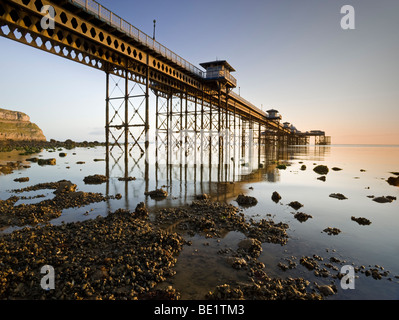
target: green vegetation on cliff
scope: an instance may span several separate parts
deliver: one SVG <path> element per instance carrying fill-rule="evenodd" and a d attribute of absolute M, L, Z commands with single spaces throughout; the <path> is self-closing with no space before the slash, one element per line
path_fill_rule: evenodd
<path fill-rule="evenodd" d="M 42 130 L 35 124 L 30 122 L 29 116 L 21 112 L 8 110 L 0 108 L 0 140 L 25 141 L 46 141 L 46 138 L 43 134 Z"/>

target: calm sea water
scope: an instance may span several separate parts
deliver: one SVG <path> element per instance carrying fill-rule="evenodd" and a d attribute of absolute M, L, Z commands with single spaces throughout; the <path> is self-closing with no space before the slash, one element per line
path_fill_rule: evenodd
<path fill-rule="evenodd" d="M 39 166 L 34 163 L 28 163 L 31 167 L 0 177 L 0 199 L 5 200 L 13 194 L 10 190 L 40 183 L 67 179 L 78 185 L 79 190 L 97 192 L 110 195 L 121 194 L 122 200 L 111 200 L 81 208 L 66 209 L 59 218 L 52 220 L 53 224 L 89 219 L 120 208 L 134 210 L 137 203 L 144 201 L 151 210 L 190 203 L 197 194 L 208 193 L 216 200 L 238 205 L 235 201 L 238 194 L 242 193 L 256 197 L 259 204 L 250 208 L 242 208 L 245 215 L 254 219 L 271 218 L 276 222 L 286 222 L 289 226 L 289 240 L 286 245 L 264 244 L 260 259 L 265 265 L 266 271 L 270 276 L 289 277 L 301 276 L 321 284 L 335 283 L 339 288 L 339 280 L 317 277 L 298 263 L 301 257 L 317 255 L 324 258 L 319 264 L 327 263 L 331 257 L 338 258 L 346 264 L 368 268 L 378 265 L 389 271 L 389 276 L 377 280 L 359 273 L 355 281 L 355 289 L 340 290 L 331 299 L 399 299 L 399 293 L 399 253 L 399 188 L 389 185 L 386 181 L 394 171 L 399 172 L 399 146 L 343 145 L 321 146 L 294 146 L 282 150 L 254 151 L 240 159 L 229 154 L 225 164 L 220 165 L 213 159 L 202 166 L 198 159 L 204 155 L 185 156 L 177 151 L 168 158 L 152 144 L 147 157 L 134 154 L 126 158 L 123 154 L 116 151 L 109 156 L 109 161 L 93 161 L 106 158 L 106 150 L 102 147 L 67 150 L 52 152 L 44 151 L 37 156 L 57 159 L 56 166 Z M 197 235 L 190 238 L 194 245 L 184 248 L 176 266 L 177 274 L 171 281 L 175 288 L 181 291 L 183 299 L 202 299 L 205 293 L 220 284 L 230 281 L 243 281 L 247 278 L 244 270 L 237 271 L 226 264 L 223 256 L 217 253 L 221 248 L 235 248 L 244 235 L 237 232 L 230 232 L 221 239 L 207 239 Z M 99 185 L 86 185 L 83 181 L 84 176 L 109 173 L 110 182 Z M 294 218 L 294 210 L 287 205 L 292 201 L 298 201 L 304 205 L 299 211 L 309 214 L 313 217 L 302 223 Z M 169 192 L 167 199 L 155 202 L 143 193 L 161 187 Z M 312 170 L 316 164 L 327 165 L 330 169 L 325 182 L 318 180 L 319 175 Z M 23 160 L 28 156 L 19 156 L 17 152 L 0 154 L 0 161 Z M 286 263 L 288 259 L 297 262 L 297 268 L 283 272 L 277 266 L 279 262 Z M 398 200 L 383 204 L 372 201 L 371 196 L 395 196 Z M 41 194 L 52 197 L 52 189 L 23 193 L 26 197 Z M 372 224 L 363 226 L 351 220 L 351 216 L 368 218 Z M 338 227 L 342 232 L 332 237 L 321 231 L 328 227 Z M 270 198 L 275 190 L 283 197 L 277 205 Z M 340 200 L 329 197 L 333 193 L 343 193 L 349 199 Z M 284 170 L 276 169 L 276 160 L 290 165 Z M 15 177 L 30 177 L 30 182 L 22 183 L 14 182 Z M 136 177 L 135 181 L 123 182 L 117 179 L 124 176 Z M 44 199 L 22 200 L 28 204 Z M 59 157 L 58 152 L 67 152 L 66 158 Z M 3 233 L 11 232 L 17 228 L 6 228 Z M 342 171 L 332 171 L 331 167 L 340 167 Z M 306 165 L 307 170 L 300 170 L 302 165 Z"/>

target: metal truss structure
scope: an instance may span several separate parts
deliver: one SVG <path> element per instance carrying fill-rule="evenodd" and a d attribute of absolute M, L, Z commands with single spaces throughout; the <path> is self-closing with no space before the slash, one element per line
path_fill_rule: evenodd
<path fill-rule="evenodd" d="M 287 144 L 308 143 L 307 138 L 295 133 L 266 117 L 266 113 L 231 91 L 235 86 L 235 79 L 231 76 L 225 81 L 217 80 L 209 81 L 202 71 L 169 50 L 93 0 L 5 0 L 0 3 L 0 36 L 13 40 L 105 72 L 106 78 L 106 94 L 105 133 L 108 152 L 121 151 L 126 158 L 133 153 L 148 156 L 147 152 L 150 141 L 150 94 L 155 95 L 156 107 L 155 142 L 157 146 L 157 158 L 168 163 L 215 163 L 227 166 L 238 161 L 251 162 L 253 155 L 252 151 L 255 145 L 260 159 L 262 146 L 278 144 Z M 42 9 L 51 7 L 55 12 L 51 19 L 54 23 L 54 28 L 43 28 L 42 23 L 43 19 L 48 19 L 49 12 Z M 319 143 L 325 143 L 327 139 L 319 138 Z"/>

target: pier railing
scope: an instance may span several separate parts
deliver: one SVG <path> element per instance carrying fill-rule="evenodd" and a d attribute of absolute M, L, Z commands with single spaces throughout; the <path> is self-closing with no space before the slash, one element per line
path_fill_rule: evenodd
<path fill-rule="evenodd" d="M 238 100 L 245 104 L 249 106 L 251 106 L 252 109 L 260 114 L 263 114 L 266 118 L 267 114 L 265 111 L 264 111 L 260 109 L 245 99 L 243 98 L 239 95 L 232 91 L 229 94 L 229 95 L 237 100 Z"/>
<path fill-rule="evenodd" d="M 203 78 L 205 77 L 205 72 L 201 70 L 164 46 L 149 36 L 103 6 L 94 0 L 68 0 L 73 4 L 83 8 L 88 12 L 96 16 L 100 19 L 139 42 L 170 60 L 176 64 L 196 75 Z"/>
<path fill-rule="evenodd" d="M 207 71 L 206 74 L 206 78 L 209 79 L 214 79 L 225 78 L 232 82 L 235 86 L 237 83 L 237 81 L 235 77 L 231 75 L 231 73 L 225 70 L 216 70 L 214 71 Z"/>

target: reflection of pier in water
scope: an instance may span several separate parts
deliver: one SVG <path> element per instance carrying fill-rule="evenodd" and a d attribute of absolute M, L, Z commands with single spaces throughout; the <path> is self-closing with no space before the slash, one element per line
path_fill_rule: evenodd
<path fill-rule="evenodd" d="M 239 137 L 235 140 L 241 142 L 227 147 L 223 157 L 213 151 L 201 153 L 189 152 L 184 147 L 176 148 L 172 151 L 163 144 L 159 145 L 155 143 L 150 144 L 148 153 L 129 154 L 129 152 L 116 151 L 108 152 L 106 158 L 106 174 L 110 178 L 106 188 L 107 194 L 123 194 L 125 208 L 133 210 L 138 202 L 144 201 L 148 206 L 161 208 L 188 204 L 199 195 L 208 194 L 212 200 L 221 201 L 228 201 L 247 191 L 250 184 L 262 181 L 275 182 L 280 181 L 280 174 L 276 164 L 289 162 L 306 154 L 308 160 L 317 161 L 323 160 L 325 154 L 329 152 L 329 147 L 317 146 L 305 146 L 271 145 L 262 139 L 259 144 L 249 140 L 252 135 L 248 135 L 246 139 Z M 143 193 L 160 188 L 166 190 L 169 194 L 167 198 L 160 201 L 154 201 Z M 134 177 L 135 181 L 128 181 L 128 177 Z M 122 177 L 125 181 L 117 180 Z"/>

